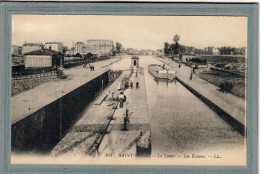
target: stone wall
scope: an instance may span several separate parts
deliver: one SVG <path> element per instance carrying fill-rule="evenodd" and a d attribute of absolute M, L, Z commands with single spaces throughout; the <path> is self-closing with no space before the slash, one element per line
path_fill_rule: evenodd
<path fill-rule="evenodd" d="M 102 86 L 102 78 L 104 82 L 104 88 L 109 84 L 107 72 L 85 84 L 76 89 L 53 102 L 49 104 L 43 108 L 28 116 L 24 119 L 12 125 L 11 140 L 11 147 L 12 151 L 21 152 L 27 151 L 38 152 L 50 152 L 53 147 L 61 140 L 68 131 L 75 121 L 79 118 L 86 107 L 94 98 L 97 93 L 101 90 Z"/>

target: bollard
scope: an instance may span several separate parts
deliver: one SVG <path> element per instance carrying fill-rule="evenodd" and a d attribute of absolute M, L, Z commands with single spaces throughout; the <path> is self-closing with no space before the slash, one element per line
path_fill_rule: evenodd
<path fill-rule="evenodd" d="M 126 117 L 128 121 L 129 119 L 129 111 L 130 110 L 126 109 Z"/>
<path fill-rule="evenodd" d="M 112 101 L 114 101 L 114 96 L 115 92 L 112 92 Z"/>
<path fill-rule="evenodd" d="M 125 116 L 124 119 L 124 125 L 123 129 L 120 130 L 125 131 L 129 130 L 127 128 L 127 124 L 126 126 L 127 122 L 127 118 Z"/>
<path fill-rule="evenodd" d="M 143 134 L 141 129 L 139 132 L 139 133 L 140 138 Z"/>
<path fill-rule="evenodd" d="M 124 119 L 124 125 L 122 130 L 125 131 L 129 130 L 127 128 L 127 122 L 129 122 L 129 111 L 127 108 L 126 111 Z"/>
<path fill-rule="evenodd" d="M 99 153 L 98 150 L 99 145 L 97 144 L 95 144 L 94 147 L 94 157 L 97 157 Z"/>

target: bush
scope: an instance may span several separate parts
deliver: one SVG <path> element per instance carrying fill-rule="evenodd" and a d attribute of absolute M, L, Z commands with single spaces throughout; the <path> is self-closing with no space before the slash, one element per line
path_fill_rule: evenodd
<path fill-rule="evenodd" d="M 231 92 L 233 86 L 232 82 L 226 81 L 225 81 L 221 83 L 220 84 L 219 86 L 221 91 Z"/>

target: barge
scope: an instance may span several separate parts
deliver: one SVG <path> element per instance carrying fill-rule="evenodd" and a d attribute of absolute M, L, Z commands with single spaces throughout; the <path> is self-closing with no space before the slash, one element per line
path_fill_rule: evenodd
<path fill-rule="evenodd" d="M 162 66 L 163 65 L 156 64 L 152 64 L 148 66 L 148 68 L 149 72 L 157 78 L 160 79 L 168 79 L 172 80 L 172 79 L 176 78 L 176 71 L 175 71 L 171 69 L 167 69 Z"/>

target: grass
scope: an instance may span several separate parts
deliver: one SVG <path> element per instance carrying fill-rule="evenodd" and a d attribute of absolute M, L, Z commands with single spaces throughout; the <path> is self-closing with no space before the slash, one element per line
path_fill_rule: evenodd
<path fill-rule="evenodd" d="M 227 92 L 230 92 L 235 95 L 241 97 L 245 98 L 245 80 L 242 78 L 232 78 L 232 76 L 220 77 L 214 75 L 214 74 L 211 73 L 207 75 L 200 75 L 200 78 L 209 82 L 219 87 L 223 90 Z M 224 84 L 226 83 L 228 87 L 222 87 L 224 86 L 220 84 Z"/>

